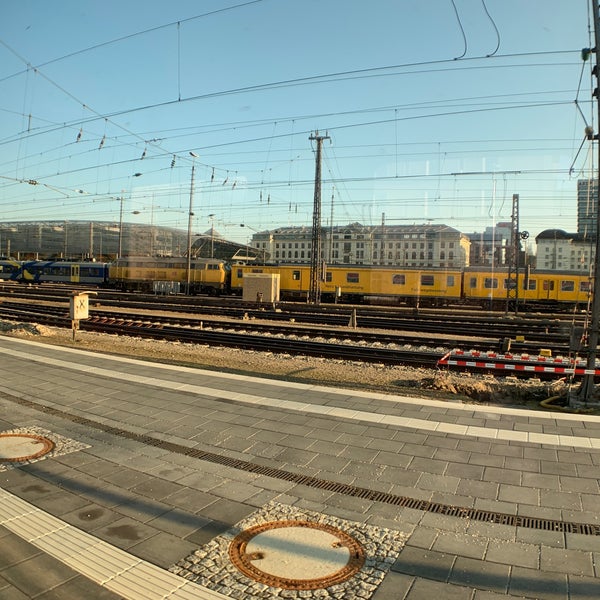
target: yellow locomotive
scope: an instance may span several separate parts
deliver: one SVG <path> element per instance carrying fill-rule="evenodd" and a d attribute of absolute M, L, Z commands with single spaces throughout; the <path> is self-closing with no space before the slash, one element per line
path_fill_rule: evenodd
<path fill-rule="evenodd" d="M 162 292 L 160 293 L 186 291 L 191 294 L 207 293 L 211 295 L 217 295 L 228 291 L 229 281 L 229 267 L 223 260 L 194 258 L 190 261 L 189 270 L 189 290 L 187 290 L 188 284 L 188 265 L 186 257 L 125 257 L 118 259 L 109 266 L 108 280 L 109 284 L 123 291 Z"/>

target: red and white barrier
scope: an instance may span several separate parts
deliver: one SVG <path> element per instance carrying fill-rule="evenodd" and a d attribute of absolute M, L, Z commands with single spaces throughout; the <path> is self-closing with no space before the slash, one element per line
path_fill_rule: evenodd
<path fill-rule="evenodd" d="M 438 362 L 437 366 L 464 367 L 518 372 L 547 373 L 565 375 L 595 375 L 600 376 L 600 369 L 587 369 L 584 361 L 580 359 L 556 358 L 544 356 L 532 357 L 526 354 L 517 355 L 509 353 L 483 352 L 475 351 L 467 352 L 460 350 L 453 350 L 442 357 Z"/>

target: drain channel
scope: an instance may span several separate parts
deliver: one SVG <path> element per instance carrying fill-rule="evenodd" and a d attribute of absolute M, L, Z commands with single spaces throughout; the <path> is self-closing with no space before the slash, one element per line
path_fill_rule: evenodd
<path fill-rule="evenodd" d="M 17 404 L 79 424 L 120 437 L 162 449 L 166 451 L 249 472 L 353 497 L 422 511 L 495 524 L 500 524 L 531 529 L 600 536 L 600 525 L 536 518 L 438 503 L 392 494 L 295 473 L 281 469 L 269 467 L 193 448 L 97 422 L 68 412 L 4 393 L 2 397 Z"/>

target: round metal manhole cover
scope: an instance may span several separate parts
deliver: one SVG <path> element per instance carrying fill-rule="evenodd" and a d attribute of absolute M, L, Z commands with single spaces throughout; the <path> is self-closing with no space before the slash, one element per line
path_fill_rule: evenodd
<path fill-rule="evenodd" d="M 307 590 L 322 589 L 347 580 L 360 570 L 365 560 L 364 549 L 358 541 L 341 530 L 329 525 L 305 521 L 284 520 L 270 522 L 246 529 L 236 536 L 229 546 L 229 555 L 232 562 L 239 570 L 252 579 L 269 586 L 292 590 Z"/>
<path fill-rule="evenodd" d="M 0 463 L 5 462 L 21 462 L 35 459 L 44 455 L 53 450 L 55 444 L 49 439 L 35 434 L 23 433 L 8 433 L 4 434 L 0 434 Z"/>

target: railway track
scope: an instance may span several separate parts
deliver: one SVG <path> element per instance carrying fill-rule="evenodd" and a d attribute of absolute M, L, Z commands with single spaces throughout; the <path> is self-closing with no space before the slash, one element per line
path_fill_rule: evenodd
<path fill-rule="evenodd" d="M 171 340 L 187 343 L 203 344 L 288 354 L 306 355 L 343 360 L 382 363 L 392 365 L 409 365 L 417 367 L 434 368 L 441 354 L 437 353 L 369 346 L 360 346 L 328 342 L 319 342 L 303 339 L 292 339 L 288 337 L 265 336 L 200 329 L 196 327 L 187 327 L 162 324 L 149 321 L 133 320 L 122 317 L 118 319 L 108 319 L 103 316 L 79 322 L 81 330 L 120 335 L 127 335 L 150 339 Z M 51 326 L 70 328 L 72 323 L 69 317 L 22 309 L 7 309 L 0 306 L 0 317 L 38 323 Z"/>
<path fill-rule="evenodd" d="M 301 355 L 307 355 L 361 362 L 374 362 L 392 365 L 407 365 L 415 367 L 434 368 L 447 350 L 461 347 L 454 339 L 416 337 L 405 334 L 356 331 L 351 329 L 341 330 L 326 330 L 253 321 L 241 322 L 205 320 L 174 315 L 133 314 L 102 310 L 91 310 L 90 319 L 80 322 L 80 329 L 117 335 L 127 335 L 150 339 L 176 340 L 182 342 Z M 0 317 L 18 321 L 34 322 L 54 326 L 70 328 L 71 322 L 66 307 L 45 305 L 32 306 L 27 304 L 3 302 L 0 306 Z M 494 340 L 463 340 L 462 349 L 488 351 Z M 549 379 L 553 376 L 548 373 L 543 376 Z M 429 343 L 432 348 L 424 349 Z"/>
<path fill-rule="evenodd" d="M 245 313 L 251 318 L 268 320 L 274 322 L 293 322 L 309 325 L 327 325 L 333 327 L 347 327 L 350 319 L 354 318 L 358 326 L 364 329 L 426 333 L 434 334 L 493 338 L 497 340 L 524 336 L 530 344 L 568 347 L 572 329 L 582 323 L 583 315 L 572 315 L 568 317 L 528 316 L 516 316 L 478 311 L 439 311 L 427 309 L 417 311 L 409 308 L 376 308 L 361 306 L 322 305 L 316 306 L 297 303 L 279 303 L 275 309 L 270 305 L 261 306 L 254 303 L 244 303 L 238 298 L 207 298 L 176 296 L 147 296 L 98 290 L 98 297 L 93 299 L 93 304 L 107 308 L 114 307 L 136 311 L 142 310 L 163 311 L 191 314 L 200 312 L 208 317 L 241 319 Z M 25 287 L 5 284 L 4 288 L 0 287 L 8 297 L 34 298 L 38 301 L 55 301 L 67 298 L 71 288 Z"/>
<path fill-rule="evenodd" d="M 211 317 L 181 317 L 176 314 L 160 314 L 144 312 L 126 312 L 92 309 L 90 313 L 90 322 L 117 323 L 134 322 L 146 327 L 169 327 L 206 329 L 260 335 L 272 335 L 301 338 L 330 343 L 341 341 L 363 345 L 368 344 L 422 347 L 429 347 L 435 350 L 451 348 L 484 351 L 500 349 L 505 340 L 488 337 L 480 337 L 456 336 L 453 326 L 447 331 L 437 330 L 440 335 L 425 337 L 422 332 L 414 336 L 410 332 L 389 330 L 383 331 L 349 328 L 347 322 L 343 328 L 303 325 L 287 322 L 273 321 L 261 311 L 245 311 L 243 318 L 236 320 Z M 24 308 L 23 304 L 4 302 L 0 306 L 2 310 L 11 310 L 24 317 L 39 314 L 43 317 L 50 314 L 60 317 L 65 315 L 65 306 L 47 305 Z M 520 352 L 534 354 L 540 350 L 540 345 L 535 342 L 515 342 L 513 348 Z M 546 341 L 543 347 L 558 355 L 566 350 L 564 344 Z"/>

